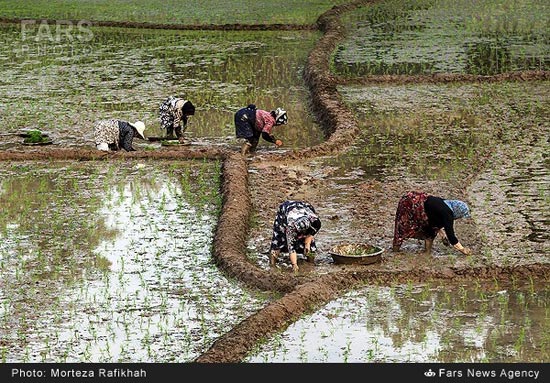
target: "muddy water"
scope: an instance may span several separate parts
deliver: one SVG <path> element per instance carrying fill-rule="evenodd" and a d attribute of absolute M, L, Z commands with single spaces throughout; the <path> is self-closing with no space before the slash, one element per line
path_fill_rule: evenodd
<path fill-rule="evenodd" d="M 448 86 L 372 87 L 367 91 L 360 88 L 342 88 L 342 93 L 358 114 L 364 133 L 350 153 L 328 162 L 331 166 L 338 165 L 334 173 L 346 182 L 360 182 L 366 178 L 386 183 L 405 182 L 420 186 L 424 183 L 435 192 L 441 192 L 443 184 L 452 191 L 466 188 L 476 224 L 486 245 L 484 253 L 488 260 L 506 263 L 548 261 L 550 224 L 548 220 L 550 168 L 547 160 L 549 127 L 547 122 L 550 111 L 545 91 L 548 82 L 530 83 L 529 88 L 514 83 L 484 86 L 470 85 Z"/>
<path fill-rule="evenodd" d="M 253 186 L 260 172 L 266 173 L 264 179 L 280 177 L 285 188 L 271 192 L 278 198 L 307 199 L 315 205 L 324 224 L 316 238 L 320 251 L 312 272 L 323 273 L 338 270 L 327 253 L 331 246 L 346 241 L 370 242 L 386 249 L 381 264 L 371 266 L 375 270 L 431 270 L 442 267 L 458 268 L 482 265 L 513 265 L 539 262 L 548 264 L 548 169 L 548 115 L 547 82 L 531 82 L 528 87 L 520 83 L 454 85 L 444 86 L 424 85 L 368 87 L 339 87 L 344 99 L 356 113 L 362 133 L 349 151 L 339 156 L 316 159 L 305 165 L 290 164 L 278 170 L 256 163 L 251 178 Z M 453 362 L 544 361 L 548 356 L 548 291 L 545 282 L 531 286 L 519 286 L 529 278 L 511 286 L 481 286 L 475 281 L 448 289 L 439 285 L 368 288 L 351 293 L 292 325 L 248 357 L 247 362 L 354 362 L 385 361 L 408 362 L 430 361 Z M 443 196 L 460 196 L 470 203 L 473 219 L 456 221 L 455 228 L 460 240 L 474 250 L 473 257 L 465 257 L 437 242 L 431 257 L 422 257 L 422 241 L 407 241 L 399 255 L 391 252 L 395 207 L 400 196 L 410 189 L 419 189 Z M 259 248 L 269 243 L 269 229 L 257 229 L 249 248 Z M 254 199 L 267 191 L 253 187 Z M 288 264 L 280 261 L 279 268 L 284 271 Z M 262 199 L 256 211 L 266 206 Z M 259 263 L 266 264 L 267 260 L 260 256 Z"/>
<path fill-rule="evenodd" d="M 251 363 L 293 362 L 309 363 L 398 362 L 545 362 L 550 355 L 550 341 L 549 314 L 550 290 L 543 286 L 483 286 L 470 284 L 455 286 L 401 285 L 391 288 L 379 288 L 369 287 L 351 292 L 327 305 L 312 315 L 307 316 L 289 326 L 285 331 L 261 346 L 244 360 Z"/>
<path fill-rule="evenodd" d="M 211 184 L 217 184 L 219 170 L 215 163 L 194 162 L 154 163 L 129 161 L 122 163 L 76 165 L 67 163 L 4 163 L 0 169 L 1 233 L 0 249 L 1 355 L 3 361 L 56 362 L 84 361 L 111 362 L 115 361 L 186 362 L 196 357 L 218 336 L 259 308 L 263 302 L 226 279 L 211 261 L 210 248 L 220 200 Z"/>
<path fill-rule="evenodd" d="M 318 32 L 306 31 L 170 31 L 106 28 L 91 28 L 83 41 L 44 36 L 30 26 L 23 36 L 19 25 L 0 25 L 3 77 L 0 81 L 0 124 L 3 129 L 0 138 L 0 149 L 20 145 L 20 137 L 4 135 L 26 127 L 37 128 L 51 133 L 55 145 L 88 146 L 92 144 L 92 129 L 94 121 L 104 118 L 119 118 L 131 121 L 142 120 L 147 125 L 146 135 L 157 136 L 162 134 L 158 117 L 158 106 L 169 95 L 179 95 L 192 101 L 196 107 L 196 114 L 190 118 L 187 130 L 188 136 L 203 144 L 237 146 L 233 117 L 238 109 L 252 103 L 269 110 L 282 107 L 288 111 L 289 125 L 274 129 L 274 133 L 285 142 L 286 148 L 301 148 L 319 143 L 323 138 L 307 106 L 308 93 L 302 78 L 302 71 L 307 55 L 318 36 Z M 270 146 L 263 140 L 260 146 Z M 148 143 L 138 142 L 143 147 Z M 151 143 L 152 148 L 159 146 Z"/>
<path fill-rule="evenodd" d="M 512 150 L 504 154 L 495 161 L 495 166 L 481 174 L 470 189 L 476 208 L 480 212 L 477 219 L 486 230 L 485 237 L 489 247 L 499 261 L 505 264 L 512 264 L 530 262 L 534 257 L 543 262 L 548 262 L 550 251 L 550 224 L 549 209 L 550 194 L 549 190 L 550 180 L 550 167 L 546 158 L 549 147 L 548 142 L 544 136 L 539 139 L 528 142 L 518 142 L 514 149 L 518 151 L 515 157 Z M 529 258 L 525 257 L 525 252 L 529 253 Z"/>

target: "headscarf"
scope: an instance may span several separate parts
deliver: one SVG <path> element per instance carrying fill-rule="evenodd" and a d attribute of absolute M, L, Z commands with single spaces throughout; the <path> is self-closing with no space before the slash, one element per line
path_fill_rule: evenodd
<path fill-rule="evenodd" d="M 458 200 L 444 200 L 445 204 L 452 210 L 454 219 L 466 218 L 470 218 L 471 216 L 467 204 L 462 201 Z"/>

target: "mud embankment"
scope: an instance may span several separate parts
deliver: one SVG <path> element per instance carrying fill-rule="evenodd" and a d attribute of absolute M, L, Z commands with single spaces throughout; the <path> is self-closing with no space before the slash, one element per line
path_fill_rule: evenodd
<path fill-rule="evenodd" d="M 389 83 L 394 85 L 417 84 L 425 83 L 430 84 L 441 84 L 458 82 L 473 83 L 488 83 L 508 81 L 537 81 L 550 79 L 550 71 L 536 70 L 530 71 L 523 71 L 503 73 L 492 75 L 484 75 L 441 73 L 429 75 L 374 75 L 349 78 L 338 76 L 335 77 L 335 82 L 339 85 L 368 85 Z"/>
<path fill-rule="evenodd" d="M 4 151 L 0 151 L 0 161 L 50 160 L 76 160 L 80 161 L 95 160 L 100 160 L 105 161 L 130 158 L 137 159 L 150 159 L 154 160 L 169 159 L 223 159 L 228 152 L 224 149 L 204 147 L 193 149 L 183 147 L 179 149 L 148 151 L 141 151 L 127 152 L 123 151 L 111 152 L 103 152 L 96 150 L 44 147 L 39 148 Z"/>
<path fill-rule="evenodd" d="M 323 130 L 326 139 L 322 144 L 285 153 L 272 153 L 261 156 L 261 160 L 272 161 L 279 161 L 285 159 L 307 159 L 336 153 L 345 150 L 359 134 L 359 129 L 353 114 L 345 105 L 337 89 L 337 83 L 330 70 L 330 56 L 338 44 L 345 36 L 345 29 L 340 23 L 339 19 L 342 14 L 350 11 L 361 5 L 370 3 L 370 1 L 358 1 L 334 7 L 319 17 L 317 24 L 318 29 L 322 31 L 323 35 L 308 56 L 303 75 L 311 97 L 311 107 L 318 123 Z"/>
<path fill-rule="evenodd" d="M 424 270 L 415 270 L 377 272 L 364 267 L 352 267 L 348 270 L 321 276 L 316 280 L 302 284 L 294 290 L 243 321 L 237 326 L 217 340 L 211 348 L 196 359 L 195 362 L 212 363 L 228 363 L 241 361 L 259 341 L 277 333 L 299 319 L 302 315 L 319 307 L 336 298 L 344 292 L 352 288 L 366 283 L 374 285 L 389 285 L 401 283 L 415 283 L 431 281 L 458 281 L 465 280 L 471 282 L 482 280 L 505 282 L 515 278 L 519 280 L 542 279 L 547 281 L 550 277 L 550 267 L 546 265 L 530 265 L 528 266 L 503 268 L 497 267 L 490 267 L 450 269 L 444 271 Z"/>

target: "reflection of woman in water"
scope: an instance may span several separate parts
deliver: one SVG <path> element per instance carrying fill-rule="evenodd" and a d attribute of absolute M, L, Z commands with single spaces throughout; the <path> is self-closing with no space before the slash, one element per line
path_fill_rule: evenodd
<path fill-rule="evenodd" d="M 425 250 L 428 255 L 432 250 L 433 241 L 438 234 L 444 237 L 457 250 L 466 255 L 470 255 L 471 251 L 468 247 L 463 247 L 455 235 L 453 226 L 454 220 L 459 219 L 464 217 L 469 218 L 470 214 L 467 204 L 458 200 L 445 200 L 439 197 L 428 195 L 427 193 L 411 191 L 402 197 L 398 204 L 395 219 L 395 225 L 393 243 L 393 252 L 399 251 L 403 241 L 409 238 L 421 239 L 425 240 Z"/>

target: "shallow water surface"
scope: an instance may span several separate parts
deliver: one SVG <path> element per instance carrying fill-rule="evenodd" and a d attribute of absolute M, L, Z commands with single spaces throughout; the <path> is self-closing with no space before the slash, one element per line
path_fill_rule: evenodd
<path fill-rule="evenodd" d="M 196 162 L 154 163 L 130 161 L 110 164 L 32 163 L 1 164 L 0 201 L 2 207 L 0 219 L 0 330 L 2 341 L 0 352 L 3 361 L 16 362 L 188 362 L 200 354 L 220 335 L 262 305 L 262 301 L 225 278 L 211 261 L 211 244 L 220 202 L 217 192 L 219 169 L 215 163 Z"/>
<path fill-rule="evenodd" d="M 367 287 L 351 292 L 328 304 L 318 311 L 295 322 L 282 333 L 260 346 L 246 358 L 244 362 L 257 363 L 298 362 L 305 363 L 430 362 L 546 362 L 550 354 L 550 339 L 549 314 L 550 290 L 545 286 L 484 286 L 472 284 L 458 286 L 402 285 L 394 287 Z"/>

